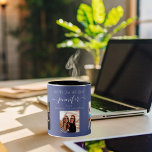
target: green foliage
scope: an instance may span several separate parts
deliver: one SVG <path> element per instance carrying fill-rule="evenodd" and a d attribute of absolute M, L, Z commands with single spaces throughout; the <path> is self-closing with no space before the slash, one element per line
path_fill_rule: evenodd
<path fill-rule="evenodd" d="M 80 33 L 82 31 L 75 25 L 74 25 L 70 22 L 62 21 L 64 20 L 60 19 L 56 21 L 57 24 L 71 31 L 76 33 Z"/>
<path fill-rule="evenodd" d="M 111 37 L 122 29 L 129 25 L 131 23 L 135 20 L 137 19 L 135 18 L 128 18 L 127 20 L 122 22 L 117 26 L 115 28 L 112 32 L 107 34 L 105 37 L 105 39 L 110 39 Z M 134 39 L 136 36 L 130 36 L 130 38 Z"/>
<path fill-rule="evenodd" d="M 63 49 L 63 51 L 59 51 L 56 47 L 57 43 L 64 40 L 64 30 L 56 25 L 56 21 L 61 15 L 65 18 L 72 17 L 72 13 L 76 11 L 75 6 L 76 4 L 74 0 L 25 0 L 25 5 L 19 6 L 21 12 L 26 11 L 27 12 L 25 16 L 22 16 L 22 21 L 19 27 L 13 31 L 13 35 L 19 39 L 19 48 L 18 48 L 21 58 L 21 78 L 31 78 L 48 77 L 67 76 L 68 74 L 65 69 L 64 65 L 68 58 L 71 54 L 72 49 Z M 81 32 L 79 28 L 71 23 L 64 22 L 62 24 L 58 23 L 74 33 Z"/>
<path fill-rule="evenodd" d="M 86 27 L 91 24 L 95 24 L 93 22 L 92 11 L 91 7 L 86 4 L 82 3 L 82 5 L 81 3 L 77 11 L 77 21 L 81 23 L 84 27 Z"/>
<path fill-rule="evenodd" d="M 69 33 L 65 33 L 65 36 L 68 37 L 79 37 L 79 34 L 71 32 Z"/>
<path fill-rule="evenodd" d="M 104 22 L 105 18 L 105 8 L 102 0 L 92 0 L 92 5 L 93 17 L 95 21 L 95 22 L 100 24 Z"/>
<path fill-rule="evenodd" d="M 135 20 L 135 18 L 128 18 L 127 21 L 124 21 L 117 26 L 113 31 L 113 33 L 116 33 L 127 26 Z"/>
<path fill-rule="evenodd" d="M 137 19 L 135 18 L 130 18 L 125 21 L 122 21 L 120 24 L 119 22 L 122 17 L 124 12 L 122 6 L 118 6 L 114 8 L 113 8 L 106 14 L 104 5 L 102 0 L 92 0 L 92 2 L 91 6 L 87 5 L 88 4 L 81 3 L 79 7 L 78 8 L 76 18 L 77 16 L 77 21 L 83 25 L 84 29 L 83 31 L 79 28 L 71 23 L 66 22 L 61 19 L 57 20 L 57 24 L 71 31 L 70 33 L 66 33 L 65 36 L 71 39 L 69 39 L 57 45 L 57 47 L 62 48 L 67 47 L 84 49 L 88 51 L 92 54 L 94 58 L 94 63 L 96 67 L 99 64 L 101 51 L 105 49 L 110 38 L 111 38 L 118 32 L 123 29 Z M 109 30 L 110 27 L 114 27 L 114 28 Z M 131 37 L 134 38 L 136 37 Z"/>
<path fill-rule="evenodd" d="M 110 27 L 116 25 L 120 19 L 123 15 L 123 8 L 120 6 L 115 7 L 117 8 L 112 8 L 108 14 L 107 13 L 107 17 L 104 24 L 105 27 Z"/>
<path fill-rule="evenodd" d="M 88 35 L 92 37 L 96 36 L 101 33 L 105 33 L 108 31 L 104 28 L 103 28 L 99 25 L 94 25 L 90 24 L 85 30 L 85 31 Z"/>
<path fill-rule="evenodd" d="M 107 44 L 107 42 L 105 41 L 100 42 L 97 40 L 93 39 L 89 42 L 87 42 L 87 46 L 92 49 L 96 49 L 95 50 L 100 48 L 104 48 Z"/>
<path fill-rule="evenodd" d="M 106 145 L 106 141 L 104 140 L 99 140 L 95 141 L 91 141 L 85 142 L 85 147 L 88 152 L 102 152 L 106 151 L 111 152 L 115 152 L 113 151 L 108 149 Z"/>
<path fill-rule="evenodd" d="M 85 49 L 85 45 L 83 41 L 78 38 L 71 38 L 73 39 L 66 40 L 61 43 L 60 43 L 56 46 L 60 48 L 69 47 L 70 48 L 71 47 L 76 49 L 77 48 Z"/>

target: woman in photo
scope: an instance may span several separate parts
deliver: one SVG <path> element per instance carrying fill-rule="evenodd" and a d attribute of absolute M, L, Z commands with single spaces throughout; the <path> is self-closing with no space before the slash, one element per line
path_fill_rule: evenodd
<path fill-rule="evenodd" d="M 64 123 L 62 123 L 60 123 L 61 131 L 66 133 L 67 132 L 69 131 L 69 117 L 66 115 L 65 115 L 62 122 Z M 62 124 L 62 128 L 61 125 L 61 124 Z"/>
<path fill-rule="evenodd" d="M 70 120 L 69 132 L 76 132 L 76 127 L 75 120 L 75 116 L 73 115 L 71 115 Z"/>

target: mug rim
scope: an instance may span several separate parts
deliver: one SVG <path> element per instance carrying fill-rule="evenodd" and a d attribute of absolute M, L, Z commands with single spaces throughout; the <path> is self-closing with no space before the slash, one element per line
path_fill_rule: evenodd
<path fill-rule="evenodd" d="M 48 85 L 59 86 L 83 86 L 92 85 L 90 83 L 86 81 L 72 80 L 59 80 L 55 81 L 52 81 L 48 82 Z"/>

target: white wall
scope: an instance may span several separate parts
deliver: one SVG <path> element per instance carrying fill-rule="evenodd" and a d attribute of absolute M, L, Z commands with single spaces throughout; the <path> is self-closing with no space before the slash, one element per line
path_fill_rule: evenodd
<path fill-rule="evenodd" d="M 139 26 L 139 34 L 140 38 L 152 38 L 152 29 L 151 31 L 152 25 L 152 7 L 151 9 L 152 5 L 152 1 L 150 0 L 145 0 L 147 1 L 143 0 L 140 0 L 140 21 L 151 20 L 151 22 L 143 23 L 142 22 Z"/>

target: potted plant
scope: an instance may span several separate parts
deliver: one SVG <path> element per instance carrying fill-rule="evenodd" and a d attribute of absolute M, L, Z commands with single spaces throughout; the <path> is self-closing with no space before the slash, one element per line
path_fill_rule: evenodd
<path fill-rule="evenodd" d="M 82 24 L 83 28 L 83 30 L 81 30 L 78 26 L 74 25 L 70 22 L 65 21 L 62 19 L 57 20 L 56 23 L 61 26 L 69 30 L 70 31 L 69 33 L 65 33 L 65 35 L 68 39 L 56 45 L 59 48 L 69 47 L 77 49 L 83 49 L 89 52 L 93 56 L 94 62 L 94 67 L 93 65 L 94 70 L 90 70 L 94 73 L 95 73 L 96 69 L 99 69 L 101 60 L 101 56 L 103 56 L 105 51 L 105 49 L 110 38 L 111 38 L 119 31 L 127 26 L 135 20 L 137 18 L 129 18 L 125 21 L 119 23 L 120 18 L 124 17 L 123 16 L 124 11 L 122 7 L 120 6 L 113 8 L 106 14 L 104 4 L 102 0 L 92 0 L 92 2 L 91 6 L 87 5 L 88 4 L 81 3 L 79 7 L 78 8 L 76 17 L 78 22 Z M 92 76 L 93 74 L 90 74 L 92 77 L 92 79 L 96 79 L 96 76 Z M 91 81 L 95 81 L 96 80 L 91 80 Z M 110 28 L 115 27 L 112 29 Z"/>

